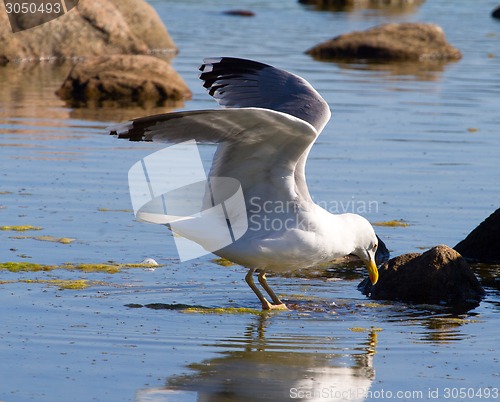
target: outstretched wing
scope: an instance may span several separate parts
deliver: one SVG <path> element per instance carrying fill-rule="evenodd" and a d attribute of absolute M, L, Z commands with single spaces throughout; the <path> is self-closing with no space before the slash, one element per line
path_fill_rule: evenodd
<path fill-rule="evenodd" d="M 204 81 L 203 85 L 221 106 L 238 108 L 247 107 L 256 107 L 269 109 L 289 114 L 310 123 L 319 134 L 330 118 L 331 114 L 328 104 L 308 82 L 295 74 L 261 63 L 244 59 L 223 57 L 204 59 L 204 63 L 200 68 L 200 79 Z"/>
<path fill-rule="evenodd" d="M 280 186 L 282 191 L 269 189 L 269 197 L 275 195 L 285 202 L 290 200 L 312 202 L 305 179 L 305 164 L 310 148 L 331 115 L 328 105 L 307 81 L 291 73 L 255 61 L 233 58 L 204 59 L 205 63 L 200 67 L 201 73 L 200 78 L 209 92 L 225 109 L 171 113 L 145 117 L 110 128 L 112 133 L 132 141 L 151 141 L 180 142 L 192 139 L 197 141 L 219 143 L 211 169 L 211 176 L 232 177 L 241 182 L 246 196 L 250 198 L 254 194 L 266 194 L 265 189 L 270 186 Z"/>
<path fill-rule="evenodd" d="M 317 130 L 307 122 L 284 113 L 258 108 L 240 108 L 169 113 L 141 118 L 125 123 L 110 127 L 111 134 L 133 141 L 154 141 L 176 143 L 194 139 L 199 142 L 210 142 L 219 144 L 212 166 L 210 175 L 216 177 L 231 177 L 239 180 L 248 203 L 252 197 L 266 195 L 266 200 L 277 201 L 300 201 L 303 197 L 295 183 L 295 172 L 299 158 L 317 137 Z"/>

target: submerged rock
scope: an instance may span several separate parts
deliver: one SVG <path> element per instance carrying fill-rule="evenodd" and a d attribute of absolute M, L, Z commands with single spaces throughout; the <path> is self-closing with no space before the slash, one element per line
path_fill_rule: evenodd
<path fill-rule="evenodd" d="M 312 5 L 319 9 L 323 10 L 342 11 L 360 8 L 387 8 L 389 7 L 401 9 L 413 8 L 424 3 L 425 0 L 299 0 L 299 3 L 308 5 Z"/>
<path fill-rule="evenodd" d="M 327 59 L 383 60 L 406 61 L 432 61 L 457 60 L 461 58 L 461 52 L 449 44 L 446 40 L 443 30 L 435 24 L 419 23 L 393 23 L 381 25 L 364 31 L 358 31 L 338 36 L 314 47 L 305 52 L 316 58 Z"/>
<path fill-rule="evenodd" d="M 454 250 L 447 246 L 439 245 L 423 253 L 410 253 L 393 258 L 379 268 L 379 281 L 373 286 L 369 280 L 364 280 L 358 287 L 364 294 L 375 300 L 395 300 L 413 303 L 436 304 L 444 304 L 450 306 L 475 306 L 481 301 L 484 291 L 464 258 Z"/>
<path fill-rule="evenodd" d="M 463 240 L 453 248 L 468 260 L 476 262 L 495 263 L 500 263 L 500 207 L 486 219 Z"/>
<path fill-rule="evenodd" d="M 227 15 L 234 16 L 251 17 L 256 15 L 255 14 L 253 11 L 250 10 L 237 9 L 233 10 L 229 10 L 225 11 L 224 12 L 223 14 Z"/>
<path fill-rule="evenodd" d="M 78 6 L 59 17 L 36 27 L 38 21 L 32 19 L 40 18 L 40 14 L 20 14 L 16 16 L 10 15 L 14 20 L 12 26 L 8 18 L 4 4 L 0 1 L 0 64 L 18 60 L 36 60 L 52 58 L 64 59 L 69 58 L 116 54 L 144 54 L 159 49 L 175 52 L 176 48 L 167 31 L 153 8 L 143 0 L 80 0 Z M 22 30 L 33 25 L 32 29 Z M 21 31 L 13 33 L 13 29 Z"/>
<path fill-rule="evenodd" d="M 73 68 L 57 93 L 62 99 L 76 103 L 83 103 L 107 101 L 114 101 L 120 104 L 135 103 L 141 104 L 152 102 L 160 105 L 167 101 L 182 101 L 191 97 L 191 92 L 184 81 L 176 71 L 165 61 L 152 56 L 138 55 L 114 55 L 89 58 L 76 64 Z"/>

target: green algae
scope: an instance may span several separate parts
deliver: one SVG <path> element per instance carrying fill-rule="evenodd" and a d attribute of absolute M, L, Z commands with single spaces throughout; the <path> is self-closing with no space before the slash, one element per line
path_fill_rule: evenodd
<path fill-rule="evenodd" d="M 151 268 L 151 264 L 131 263 L 122 264 L 108 263 L 88 263 L 76 264 L 66 263 L 59 268 L 71 270 L 76 270 L 84 272 L 100 272 L 104 273 L 113 274 L 118 273 L 125 269 L 142 268 Z"/>
<path fill-rule="evenodd" d="M 27 225 L 20 225 L 18 226 L 0 226 L 0 230 L 7 231 L 16 231 L 20 232 L 36 230 L 36 231 L 40 230 L 44 230 L 43 229 L 42 227 Z"/>
<path fill-rule="evenodd" d="M 406 227 L 410 226 L 409 224 L 401 219 L 399 220 L 394 220 L 377 222 L 373 222 L 372 224 L 373 226 L 392 227 Z"/>
<path fill-rule="evenodd" d="M 231 266 L 237 265 L 236 264 L 224 258 L 217 258 L 210 261 L 218 265 L 226 267 Z"/>
<path fill-rule="evenodd" d="M 382 328 L 371 326 L 373 327 L 368 328 L 362 327 L 353 327 L 349 328 L 350 331 L 355 332 L 379 332 L 383 330 Z"/>
<path fill-rule="evenodd" d="M 246 314 L 250 314 L 259 315 L 263 312 L 260 310 L 250 308 L 238 307 L 240 308 L 234 307 L 220 308 L 198 307 L 191 307 L 179 310 L 184 313 L 197 314 L 221 314 L 225 315 Z"/>
<path fill-rule="evenodd" d="M 54 280 L 50 283 L 55 285 L 59 287 L 60 289 L 77 290 L 85 289 L 89 287 L 90 285 L 89 281 L 84 279 L 81 279 L 77 280 Z"/>
<path fill-rule="evenodd" d="M 46 235 L 47 236 L 36 236 L 32 238 L 35 240 L 42 241 L 55 242 L 63 244 L 70 244 L 76 240 L 72 238 L 69 238 L 65 237 L 59 238 L 55 237 Z"/>
<path fill-rule="evenodd" d="M 39 241 L 44 241 L 57 243 L 64 244 L 69 244 L 73 243 L 76 239 L 67 237 L 57 237 L 48 235 L 36 236 L 23 236 L 20 235 L 16 236 L 12 236 L 9 238 L 16 239 L 20 239 L 22 240 L 27 239 L 31 239 Z M 24 226 L 18 226 L 14 227 L 8 226 L 0 227 L 1 228 L 10 228 L 1 230 L 9 230 L 21 232 L 31 230 L 40 230 L 44 229 L 40 227 Z"/>
<path fill-rule="evenodd" d="M 155 310 L 171 310 L 178 311 L 182 313 L 193 314 L 211 314 L 228 315 L 243 314 L 262 314 L 262 311 L 256 309 L 240 307 L 215 307 L 215 308 L 198 305 L 191 305 L 180 303 L 175 303 L 171 304 L 165 303 L 153 303 L 145 305 L 133 303 L 129 304 L 126 304 L 125 307 L 132 308 L 140 308 L 144 307 Z"/>
<path fill-rule="evenodd" d="M 120 272 L 123 266 L 115 264 L 104 264 L 94 263 L 72 264 L 67 263 L 60 267 L 63 269 L 80 271 L 84 272 L 89 273 L 99 272 L 103 273 L 114 274 Z"/>
<path fill-rule="evenodd" d="M 64 244 L 70 244 L 76 240 L 76 239 L 64 237 L 62 238 L 55 237 L 53 236 L 46 235 L 42 236 L 13 236 L 10 238 L 17 239 L 31 239 L 39 241 L 43 241 L 59 243 Z"/>
<path fill-rule="evenodd" d="M 46 265 L 34 263 L 26 262 L 2 262 L 0 265 L 0 270 L 6 270 L 10 272 L 30 272 L 49 271 L 53 270 L 57 268 L 56 266 Z"/>
<path fill-rule="evenodd" d="M 120 265 L 124 268 L 156 268 L 160 266 L 161 265 L 154 265 L 150 263 L 129 263 L 131 264 L 126 264 Z"/>
<path fill-rule="evenodd" d="M 51 286 L 55 286 L 62 290 L 80 290 L 88 288 L 92 284 L 88 280 L 84 279 L 72 280 L 67 280 L 53 279 L 49 280 L 35 279 L 18 280 L 22 283 L 26 283 L 47 284 Z"/>
<path fill-rule="evenodd" d="M 101 207 L 97 209 L 99 210 L 97 211 L 102 212 L 123 212 L 128 213 L 133 212 L 133 210 L 127 209 L 115 209 L 101 208 Z"/>
<path fill-rule="evenodd" d="M 152 266 L 148 264 L 122 264 L 100 263 L 85 263 L 79 264 L 67 263 L 60 265 L 47 265 L 28 262 L 0 262 L 0 270 L 6 270 L 12 272 L 29 272 L 50 271 L 58 269 L 63 269 L 73 271 L 79 271 L 87 273 L 94 272 L 113 274 L 120 272 L 124 269 L 139 268 L 149 268 Z"/>
<path fill-rule="evenodd" d="M 15 283 L 34 284 L 45 284 L 49 286 L 53 286 L 58 288 L 61 290 L 81 290 L 86 289 L 91 286 L 100 285 L 106 284 L 101 281 L 90 281 L 86 279 L 69 279 L 65 280 L 59 279 L 20 279 L 17 280 L 0 281 L 0 285 L 6 285 Z"/>

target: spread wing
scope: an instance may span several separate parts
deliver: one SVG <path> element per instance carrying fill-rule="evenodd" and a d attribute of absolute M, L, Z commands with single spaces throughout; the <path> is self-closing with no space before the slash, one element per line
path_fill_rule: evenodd
<path fill-rule="evenodd" d="M 123 139 L 178 143 L 194 139 L 198 142 L 219 143 L 212 165 L 210 176 L 219 177 L 231 177 L 240 181 L 247 202 L 253 197 L 266 195 L 266 200 L 281 201 L 285 202 L 295 200 L 302 196 L 295 184 L 295 172 L 299 158 L 315 139 L 317 135 L 315 128 L 306 122 L 287 114 L 266 109 L 254 108 L 226 109 L 180 112 L 149 116 L 111 127 L 111 133 Z"/>
<path fill-rule="evenodd" d="M 246 198 L 259 194 L 284 201 L 312 201 L 305 180 L 305 165 L 308 153 L 318 135 L 331 116 L 328 105 L 307 81 L 295 75 L 268 65 L 249 60 L 232 58 L 204 59 L 205 63 L 200 68 L 203 85 L 224 109 L 170 113 L 141 118 L 110 128 L 112 134 L 134 141 L 144 140 L 149 141 L 179 142 L 192 140 L 219 143 L 211 168 L 211 176 L 232 177 L 240 181 Z"/>

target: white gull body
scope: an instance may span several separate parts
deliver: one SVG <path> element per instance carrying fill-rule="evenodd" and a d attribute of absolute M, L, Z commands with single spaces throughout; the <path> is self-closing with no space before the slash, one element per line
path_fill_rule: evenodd
<path fill-rule="evenodd" d="M 250 269 L 245 279 L 261 302 L 263 309 L 286 308 L 267 283 L 265 272 L 283 272 L 317 266 L 342 256 L 354 254 L 361 258 L 368 268 L 370 279 L 374 284 L 379 279 L 374 257 L 378 243 L 374 230 L 366 219 L 356 214 L 332 214 L 313 202 L 306 183 L 305 166 L 309 151 L 331 116 L 329 106 L 313 87 L 301 77 L 265 64 L 249 60 L 232 58 L 204 59 L 200 77 L 209 92 L 223 108 L 219 109 L 169 113 L 141 118 L 109 128 L 112 134 L 134 141 L 155 141 L 176 143 L 194 139 L 198 142 L 218 143 L 208 177 L 230 177 L 239 181 L 244 195 L 249 229 L 237 241 L 213 253 Z M 253 272 L 259 271 L 259 281 L 274 303 L 268 302 L 253 281 Z M 204 246 L 198 235 L 195 240 Z M 188 238 L 190 233 L 178 233 Z"/>

